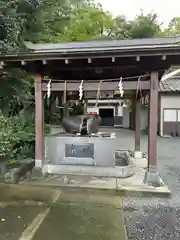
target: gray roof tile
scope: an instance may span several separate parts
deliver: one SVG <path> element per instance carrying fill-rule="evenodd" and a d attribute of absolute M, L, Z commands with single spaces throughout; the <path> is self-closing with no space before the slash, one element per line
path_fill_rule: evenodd
<path fill-rule="evenodd" d="M 180 43 L 180 35 L 176 36 L 166 37 L 160 38 L 156 38 L 136 39 L 116 40 L 97 40 L 82 42 L 68 42 L 64 43 L 64 42 L 60 43 L 34 44 L 26 42 L 26 46 L 30 49 L 35 51 L 36 52 L 40 52 L 47 51 L 45 52 L 53 51 L 58 52 L 64 51 L 62 52 L 71 51 L 76 51 L 83 50 L 81 51 L 88 50 L 92 50 L 96 49 L 101 50 L 112 48 L 117 48 L 121 49 L 150 47 L 151 46 L 153 47 L 158 46 L 175 45 L 179 43 Z"/>
<path fill-rule="evenodd" d="M 159 91 L 164 92 L 176 92 L 180 91 L 180 77 L 173 77 L 175 78 L 171 78 L 164 81 L 160 81 L 159 86 Z"/>

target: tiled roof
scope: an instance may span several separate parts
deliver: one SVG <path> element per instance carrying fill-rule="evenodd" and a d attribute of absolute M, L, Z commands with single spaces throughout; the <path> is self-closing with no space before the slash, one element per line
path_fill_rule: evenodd
<path fill-rule="evenodd" d="M 53 51 L 54 52 L 64 52 L 68 51 L 72 52 L 90 50 L 94 49 L 99 50 L 112 49 L 110 48 L 117 49 L 129 49 L 127 48 L 136 49 L 148 48 L 157 47 L 162 47 L 167 46 L 178 45 L 180 42 L 180 35 L 176 36 L 157 38 L 136 39 L 114 40 L 97 40 L 82 42 L 68 42 L 40 44 L 34 44 L 26 42 L 26 46 L 31 50 L 32 50 L 37 53 L 46 51 L 47 52 Z"/>
<path fill-rule="evenodd" d="M 159 91 L 164 92 L 176 92 L 180 91 L 180 77 L 175 77 L 168 79 L 164 81 L 160 81 L 159 86 Z"/>

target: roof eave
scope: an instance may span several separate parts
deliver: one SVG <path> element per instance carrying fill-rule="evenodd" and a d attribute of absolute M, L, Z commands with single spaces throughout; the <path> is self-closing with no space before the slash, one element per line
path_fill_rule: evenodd
<path fill-rule="evenodd" d="M 75 49 L 70 49 L 58 50 L 54 51 L 50 50 L 34 51 L 22 54 L 7 55 L 1 56 L 0 57 L 0 61 L 10 61 L 27 60 L 29 61 L 45 59 L 49 60 L 54 59 L 62 59 L 66 57 L 73 58 L 79 58 L 91 56 L 96 57 L 102 57 L 100 58 L 106 57 L 111 55 L 115 57 L 131 57 L 136 56 L 139 54 L 141 56 L 153 56 L 158 55 L 161 53 L 162 55 L 166 54 L 166 50 L 167 51 L 167 55 L 172 53 L 170 52 L 172 51 L 174 55 L 180 55 L 180 45 L 176 45 L 172 44 L 174 45 L 160 45 L 144 47 L 143 46 L 139 47 L 134 47 L 128 48 L 130 47 L 122 48 L 107 48 Z M 99 54 L 104 54 L 102 55 Z"/>
<path fill-rule="evenodd" d="M 150 45 L 132 46 L 112 47 L 101 47 L 79 48 L 67 48 L 61 49 L 63 48 L 57 49 L 44 49 L 28 48 L 35 53 L 80 53 L 100 52 L 105 52 L 122 51 L 128 51 L 145 50 L 158 49 L 167 48 L 176 47 L 180 46 L 180 45 L 176 44 L 168 44 L 162 45 L 162 44 L 160 45 Z"/>

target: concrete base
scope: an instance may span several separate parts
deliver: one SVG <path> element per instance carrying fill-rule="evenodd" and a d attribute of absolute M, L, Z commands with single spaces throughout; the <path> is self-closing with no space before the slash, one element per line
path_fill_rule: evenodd
<path fill-rule="evenodd" d="M 114 154 L 118 148 L 117 139 L 115 138 L 110 138 L 107 133 L 107 137 L 78 137 L 73 135 L 61 134 L 56 135 L 50 135 L 45 138 L 45 157 L 50 160 L 51 165 L 62 165 L 67 164 L 74 165 L 78 164 L 79 165 L 85 165 L 90 166 L 95 165 L 99 167 L 115 167 Z M 106 133 L 101 133 L 101 135 L 106 135 Z"/>
<path fill-rule="evenodd" d="M 139 167 L 140 168 L 146 169 L 148 165 L 148 161 L 147 158 L 140 158 L 142 159 L 136 158 L 138 159 L 133 159 L 133 161 L 134 165 Z"/>
<path fill-rule="evenodd" d="M 48 178 L 36 180 L 27 183 L 31 185 L 42 186 L 47 186 L 55 188 L 64 187 L 79 189 L 84 189 L 86 194 L 88 190 L 92 191 L 93 190 L 95 191 L 108 190 L 108 194 L 117 194 L 123 196 L 140 196 L 145 197 L 154 195 L 160 197 L 170 196 L 171 193 L 168 188 L 164 185 L 157 187 L 147 185 L 143 183 L 144 170 L 135 169 L 136 173 L 132 177 L 128 178 L 124 178 L 98 177 L 82 175 L 64 175 L 63 173 L 60 175 L 50 175 L 46 177 Z M 21 182 L 24 183 L 26 182 Z"/>
<path fill-rule="evenodd" d="M 131 165 L 123 167 L 122 166 L 110 167 L 89 166 L 67 165 L 51 165 L 47 163 L 43 166 L 41 170 L 44 175 L 47 175 L 47 177 L 35 180 L 28 182 L 28 184 L 44 186 L 44 185 L 52 187 L 52 186 L 57 187 L 63 186 L 79 188 L 91 189 L 91 188 L 100 190 L 102 189 L 113 190 L 113 192 L 118 192 L 122 195 L 125 195 L 152 196 L 152 194 L 158 196 L 169 196 L 171 193 L 162 180 L 159 175 L 156 168 L 150 165 L 148 173 L 147 170 L 147 161 L 146 157 L 141 159 L 132 159 Z"/>
<path fill-rule="evenodd" d="M 73 165 L 51 165 L 45 164 L 42 169 L 42 171 L 43 175 L 54 174 L 65 175 L 69 175 L 92 176 L 101 177 L 122 178 L 126 178 L 132 176 L 133 176 L 134 173 L 132 164 L 127 166 L 106 167 L 91 166 Z"/>
<path fill-rule="evenodd" d="M 34 167 L 32 173 L 32 178 L 37 179 L 39 179 L 43 177 L 43 175 L 42 168 L 38 168 Z"/>
<path fill-rule="evenodd" d="M 142 157 L 142 152 L 140 151 L 135 151 L 134 154 L 134 158 L 137 159 L 141 159 Z"/>
<path fill-rule="evenodd" d="M 38 168 L 42 168 L 42 160 L 40 159 L 35 159 L 35 167 Z"/>
<path fill-rule="evenodd" d="M 158 172 L 157 173 L 157 169 L 156 166 L 151 166 L 153 165 L 149 166 L 145 173 L 144 179 L 144 183 L 150 186 L 158 187 L 163 185 L 163 183 Z"/>

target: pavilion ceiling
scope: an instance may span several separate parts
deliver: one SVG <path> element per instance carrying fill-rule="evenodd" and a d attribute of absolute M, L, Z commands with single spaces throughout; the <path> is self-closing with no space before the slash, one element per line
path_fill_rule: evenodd
<path fill-rule="evenodd" d="M 32 61 L 20 61 L 6 62 L 3 68 L 10 67 L 20 67 L 25 69 L 30 72 L 35 73 L 40 73 L 44 76 L 48 76 L 53 79 L 62 80 L 95 80 L 110 79 L 124 77 L 128 77 L 142 75 L 148 73 L 152 71 L 159 71 L 161 77 L 164 71 L 170 67 L 172 60 L 170 55 L 164 60 L 162 56 L 157 56 L 123 57 L 116 58 L 110 57 L 104 58 L 98 57 L 100 58 L 93 58 L 73 59 L 69 60 L 69 59 L 40 60 Z M 179 61 L 178 55 L 173 58 L 173 62 Z"/>

